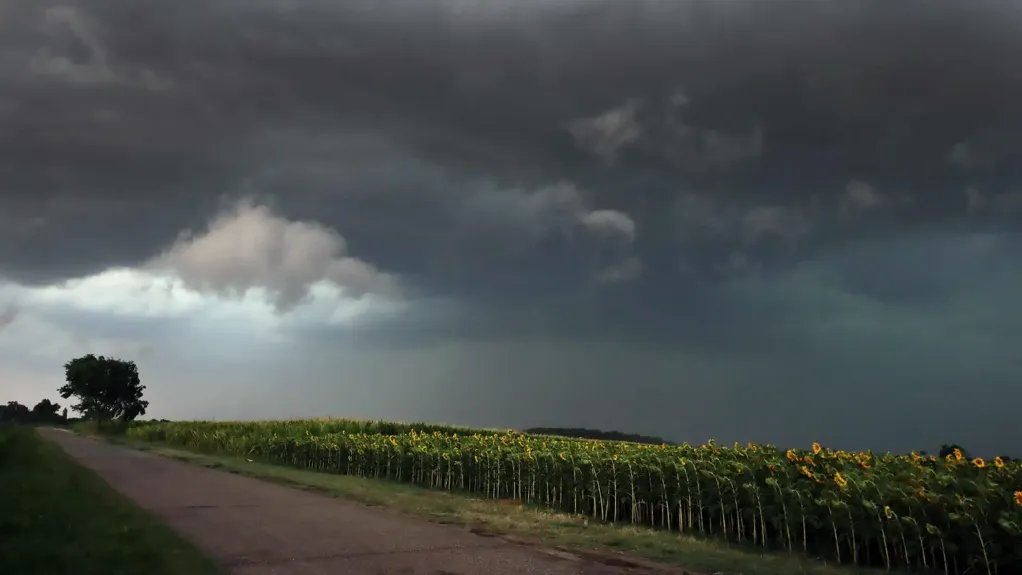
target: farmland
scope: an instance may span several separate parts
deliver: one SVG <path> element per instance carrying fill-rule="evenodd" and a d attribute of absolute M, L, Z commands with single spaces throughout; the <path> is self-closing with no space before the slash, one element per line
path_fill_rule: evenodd
<path fill-rule="evenodd" d="M 1022 466 L 1017 462 L 970 460 L 958 452 L 946 458 L 834 451 L 815 444 L 806 449 L 786 450 L 767 445 L 656 445 L 576 439 L 434 425 L 338 420 L 262 422 L 179 422 L 134 424 L 125 431 L 130 438 L 214 454 L 238 455 L 269 463 L 310 470 L 409 483 L 432 489 L 467 493 L 480 498 L 512 500 L 591 518 L 595 521 L 630 524 L 722 540 L 751 547 L 806 555 L 850 565 L 948 573 L 1022 573 Z"/>

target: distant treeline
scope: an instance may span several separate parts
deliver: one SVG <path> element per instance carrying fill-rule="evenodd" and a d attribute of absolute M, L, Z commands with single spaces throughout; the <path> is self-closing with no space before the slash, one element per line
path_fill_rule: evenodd
<path fill-rule="evenodd" d="M 0 404 L 0 423 L 31 424 L 63 424 L 68 422 L 67 409 L 62 409 L 60 405 L 44 398 L 32 408 L 15 401 L 10 401 L 5 404 Z"/>
<path fill-rule="evenodd" d="M 596 429 L 580 428 L 558 428 L 536 427 L 524 430 L 525 433 L 537 435 L 546 435 L 599 440 L 628 442 L 659 445 L 663 444 L 674 445 L 659 437 L 613 431 L 605 431 Z"/>
<path fill-rule="evenodd" d="M 658 445 L 660 444 L 677 445 L 677 443 L 666 441 L 659 437 L 613 431 L 605 431 L 596 429 L 580 428 L 558 428 L 536 427 L 523 430 L 524 434 L 543 435 L 576 438 L 628 442 Z M 966 449 L 957 444 L 943 444 L 937 455 L 942 458 L 954 454 L 955 450 L 959 450 L 964 458 L 972 459 L 973 455 Z M 1018 461 L 1022 459 L 1001 454 L 1000 459 L 1004 462 Z M 919 455 L 927 455 L 927 451 L 919 451 Z"/>

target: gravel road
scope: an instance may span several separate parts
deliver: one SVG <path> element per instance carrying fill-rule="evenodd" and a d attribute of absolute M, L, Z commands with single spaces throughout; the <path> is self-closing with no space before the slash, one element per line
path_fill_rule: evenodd
<path fill-rule="evenodd" d="M 521 575 L 531 573 L 554 575 L 624 575 L 650 571 L 611 566 L 561 553 L 549 552 L 496 538 L 473 534 L 464 528 L 427 522 L 345 501 L 211 469 L 204 468 L 53 429 L 39 431 L 142 508 L 147 509 L 220 563 L 228 573 L 240 575 L 368 575 L 372 574 L 437 575 Z"/>

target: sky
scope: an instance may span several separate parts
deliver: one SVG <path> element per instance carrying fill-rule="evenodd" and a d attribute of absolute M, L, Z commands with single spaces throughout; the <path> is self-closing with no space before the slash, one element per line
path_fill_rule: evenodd
<path fill-rule="evenodd" d="M 815 440 L 836 448 L 906 451 L 956 442 L 979 454 L 1021 454 L 1022 352 L 1022 123 L 1022 4 L 1002 1 L 728 0 L 180 0 L 173 2 L 6 0 L 0 4 L 0 401 L 56 398 L 66 360 L 91 352 L 137 362 L 153 418 L 238 419 L 326 416 L 445 422 L 488 427 L 591 427 L 657 435 L 676 441 L 760 442 L 805 447 Z"/>

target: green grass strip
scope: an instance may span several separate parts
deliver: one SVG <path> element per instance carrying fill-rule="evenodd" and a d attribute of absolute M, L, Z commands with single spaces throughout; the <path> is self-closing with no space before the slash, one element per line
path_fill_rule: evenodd
<path fill-rule="evenodd" d="M 0 426 L 0 556 L 3 562 L 0 571 L 21 575 L 144 575 L 210 575 L 221 572 L 214 563 L 190 544 L 116 492 L 94 473 L 76 463 L 58 447 L 45 441 L 30 427 Z"/>

